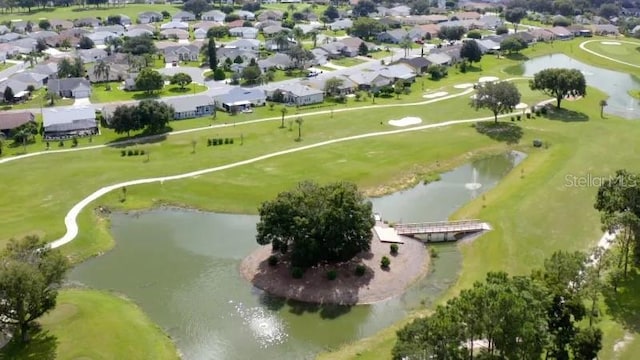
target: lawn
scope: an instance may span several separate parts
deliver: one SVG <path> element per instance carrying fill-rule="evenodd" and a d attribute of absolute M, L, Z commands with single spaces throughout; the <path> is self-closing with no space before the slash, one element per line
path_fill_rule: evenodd
<path fill-rule="evenodd" d="M 638 59 L 640 56 L 640 42 L 638 42 L 631 40 L 632 43 L 628 43 L 626 38 L 623 42 L 619 42 L 614 39 L 596 41 L 585 44 L 585 48 L 594 51 L 599 54 L 621 61 L 638 65 Z"/>
<path fill-rule="evenodd" d="M 305 78 L 308 72 L 308 71 L 293 70 L 288 75 L 287 71 L 281 70 L 277 69 L 279 70 L 275 70 L 274 74 L 274 78 L 272 82 L 276 82 L 286 80 L 298 78 Z"/>
<path fill-rule="evenodd" d="M 331 60 L 331 63 L 336 65 L 345 67 L 349 67 L 361 64 L 367 61 L 355 58 L 349 58 L 345 57 L 339 59 Z"/>
<path fill-rule="evenodd" d="M 183 89 L 176 85 L 166 85 L 161 91 L 152 93 L 150 94 L 143 91 L 127 91 L 121 88 L 122 84 L 119 82 L 110 82 L 111 90 L 106 90 L 106 84 L 102 83 L 92 85 L 91 103 L 105 103 L 119 101 L 153 99 L 172 96 L 194 94 L 206 91 L 207 87 L 203 85 L 195 83 L 191 83 Z"/>
<path fill-rule="evenodd" d="M 10 21 L 15 19 L 28 20 L 36 22 L 41 19 L 57 19 L 72 20 L 87 17 L 99 17 L 105 20 L 109 15 L 122 14 L 132 17 L 130 18 L 134 24 L 139 13 L 147 11 L 156 11 L 160 12 L 165 10 L 172 14 L 176 13 L 181 10 L 179 7 L 168 4 L 127 4 L 123 6 L 112 7 L 104 5 L 98 8 L 94 6 L 88 6 L 84 7 L 80 6 L 58 7 L 52 8 L 48 7 L 44 9 L 33 7 L 30 14 L 24 9 L 17 9 L 12 12 L 7 11 L 0 13 L 0 22 Z"/>
<path fill-rule="evenodd" d="M 176 348 L 169 338 L 132 302 L 119 296 L 100 291 L 73 289 L 60 291 L 56 308 L 39 320 L 42 330 L 37 333 L 26 348 L 12 342 L 0 351 L 0 358 L 20 360 L 25 359 L 57 359 L 61 360 L 72 359 L 179 359 Z"/>
<path fill-rule="evenodd" d="M 46 88 L 42 88 L 33 92 L 31 98 L 25 102 L 9 105 L 2 105 L 0 109 L 5 110 L 31 109 L 45 107 L 51 107 L 50 103 L 43 98 L 46 93 Z M 72 98 L 62 98 L 55 101 L 53 106 L 61 106 L 72 105 L 76 101 Z"/>
<path fill-rule="evenodd" d="M 374 59 L 378 59 L 377 60 L 388 57 L 392 56 L 392 51 L 380 50 L 378 51 L 370 52 L 366 55 L 369 56 L 370 56 Z"/>
<path fill-rule="evenodd" d="M 11 67 L 12 66 L 16 65 L 16 64 L 9 62 L 3 61 L 5 62 L 0 63 L 0 71 L 4 70 Z"/>

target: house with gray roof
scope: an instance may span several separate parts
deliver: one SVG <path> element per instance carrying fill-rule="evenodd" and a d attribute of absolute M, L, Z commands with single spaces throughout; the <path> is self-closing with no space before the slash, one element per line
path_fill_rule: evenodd
<path fill-rule="evenodd" d="M 214 97 L 214 102 L 216 107 L 227 112 L 237 112 L 251 107 L 264 106 L 266 103 L 266 96 L 263 90 L 256 88 L 251 88 L 233 87 L 228 93 Z"/>
<path fill-rule="evenodd" d="M 243 62 L 250 62 L 251 59 L 255 59 L 258 60 L 258 56 L 257 52 L 238 49 L 232 48 L 220 47 L 222 48 L 218 48 L 216 54 L 221 65 L 228 57 L 232 61 L 239 56 L 243 59 Z"/>
<path fill-rule="evenodd" d="M 58 31 L 70 29 L 74 27 L 74 26 L 73 22 L 67 20 L 57 19 L 50 19 L 49 21 L 52 29 L 54 29 Z"/>
<path fill-rule="evenodd" d="M 47 75 L 36 72 L 29 70 L 25 71 L 16 73 L 9 78 L 15 81 L 19 81 L 28 85 L 33 85 L 37 90 L 46 84 L 48 77 Z"/>
<path fill-rule="evenodd" d="M 86 35 L 89 38 L 93 41 L 95 45 L 105 45 L 106 41 L 110 38 L 114 38 L 118 37 L 118 35 L 114 33 L 110 32 L 93 32 L 95 33 L 90 33 Z"/>
<path fill-rule="evenodd" d="M 0 25 L 0 34 L 4 34 L 10 32 L 10 30 L 7 26 L 3 25 Z"/>
<path fill-rule="evenodd" d="M 42 110 L 43 120 L 43 136 L 44 140 L 59 140 L 70 139 L 74 137 L 79 137 L 95 135 L 99 133 L 94 109 L 90 107 L 75 107 L 71 108 L 45 108 Z"/>
<path fill-rule="evenodd" d="M 146 11 L 148 12 L 143 12 L 138 14 L 138 19 L 141 24 L 146 24 L 154 22 L 159 22 L 163 21 L 163 16 L 160 12 L 150 11 Z"/>
<path fill-rule="evenodd" d="M 497 42 L 491 39 L 478 39 L 476 40 L 472 40 L 477 43 L 480 49 L 483 54 L 490 53 L 495 53 L 500 50 L 501 44 L 500 46 L 500 42 Z"/>
<path fill-rule="evenodd" d="M 453 59 L 448 54 L 444 53 L 440 53 L 434 52 L 426 56 L 426 59 L 430 62 L 435 65 L 452 65 L 453 61 Z"/>
<path fill-rule="evenodd" d="M 353 21 L 352 20 L 347 18 L 348 19 L 343 19 L 337 20 L 332 23 L 328 24 L 327 26 L 330 30 L 334 30 L 334 31 L 350 29 L 353 25 Z"/>
<path fill-rule="evenodd" d="M 304 84 L 316 89 L 324 91 L 326 84 L 327 80 L 335 78 L 339 79 L 343 82 L 337 86 L 337 93 L 331 95 L 346 95 L 352 93 L 358 89 L 358 85 L 346 76 L 340 75 L 335 76 L 322 76 L 310 78 L 305 79 L 301 81 Z"/>
<path fill-rule="evenodd" d="M 272 25 L 263 28 L 262 31 L 265 36 L 272 36 L 280 32 L 285 31 L 290 31 L 290 29 L 282 27 L 283 26 L 277 25 Z"/>
<path fill-rule="evenodd" d="M 383 42 L 396 44 L 401 42 L 405 38 L 409 35 L 407 31 L 401 28 L 399 29 L 388 30 L 381 33 L 377 36 L 378 41 Z"/>
<path fill-rule="evenodd" d="M 84 78 L 67 78 L 63 79 L 53 79 L 49 80 L 47 86 L 48 92 L 57 94 L 62 97 L 71 98 L 86 98 L 90 97 L 91 93 L 91 86 L 88 80 Z"/>
<path fill-rule="evenodd" d="M 108 32 L 116 34 L 117 36 L 121 36 L 124 35 L 126 30 L 124 26 L 117 24 L 114 25 L 100 26 L 94 28 L 95 33 L 96 32 Z"/>
<path fill-rule="evenodd" d="M 264 10 L 266 11 L 262 11 L 257 17 L 258 22 L 259 21 L 272 20 L 281 21 L 283 18 L 283 13 L 282 11 L 274 10 Z"/>
<path fill-rule="evenodd" d="M 195 95 L 191 96 L 168 98 L 163 100 L 166 104 L 172 106 L 174 110 L 174 119 L 178 120 L 183 119 L 194 118 L 212 115 L 215 113 L 215 107 L 213 99 L 207 95 Z"/>
<path fill-rule="evenodd" d="M 259 50 L 261 42 L 259 40 L 253 39 L 239 39 L 226 44 L 225 47 L 230 47 L 245 50 L 250 50 L 255 51 Z"/>
<path fill-rule="evenodd" d="M 178 21 L 173 20 L 173 21 L 163 24 L 160 27 L 161 30 L 172 29 L 177 29 L 188 30 L 189 26 L 186 22 Z"/>
<path fill-rule="evenodd" d="M 377 71 L 369 70 L 365 70 L 351 75 L 350 74 L 349 79 L 357 85 L 359 89 L 369 90 L 372 89 L 378 89 L 382 87 L 390 85 L 393 83 L 393 79 L 387 76 L 383 75 Z"/>
<path fill-rule="evenodd" d="M 267 58 L 257 61 L 258 65 L 263 72 L 269 69 L 274 68 L 278 69 L 283 70 L 289 69 L 293 67 L 294 63 L 291 58 L 287 54 L 281 53 L 277 53 Z"/>
<path fill-rule="evenodd" d="M 84 63 L 89 63 L 98 61 L 102 60 L 108 56 L 107 52 L 103 49 L 95 48 L 90 49 L 78 49 L 76 52 L 83 62 Z"/>
<path fill-rule="evenodd" d="M 253 12 L 242 10 L 241 10 L 236 13 L 240 18 L 240 19 L 250 21 L 254 21 L 256 18 L 255 14 Z"/>
<path fill-rule="evenodd" d="M 160 35 L 166 38 L 170 39 L 174 38 L 183 40 L 189 38 L 189 33 L 187 30 L 179 29 L 166 29 L 161 31 L 160 30 Z"/>
<path fill-rule="evenodd" d="M 202 13 L 201 18 L 203 20 L 212 21 L 220 23 L 223 23 L 226 17 L 225 13 L 219 10 L 213 10 Z"/>
<path fill-rule="evenodd" d="M 48 62 L 50 63 L 42 63 L 35 66 L 31 71 L 35 73 L 43 74 L 43 75 L 47 76 L 47 80 L 52 78 L 56 78 L 57 76 L 57 64 L 53 62 Z M 46 84 L 46 81 L 43 83 Z"/>
<path fill-rule="evenodd" d="M 191 21 L 195 21 L 196 18 L 194 14 L 188 11 L 179 11 L 179 12 L 173 15 L 172 17 L 172 21 L 185 22 Z"/>
<path fill-rule="evenodd" d="M 203 28 L 198 28 L 193 31 L 194 37 L 196 39 L 203 39 L 207 38 L 207 32 L 209 31 Z"/>
<path fill-rule="evenodd" d="M 229 32 L 231 36 L 241 37 L 247 39 L 253 39 L 257 38 L 258 34 L 258 29 L 251 27 L 237 27 L 229 29 Z"/>
<path fill-rule="evenodd" d="M 153 36 L 153 32 L 149 30 L 141 28 L 133 28 L 135 29 L 130 29 L 126 32 L 126 36 L 132 38 L 132 37 L 145 36 Z"/>
<path fill-rule="evenodd" d="M 132 21 L 130 17 L 128 15 L 122 14 L 118 14 L 119 17 L 120 15 L 120 24 L 126 26 L 132 25 Z"/>
<path fill-rule="evenodd" d="M 95 27 L 99 26 L 102 22 L 98 19 L 93 17 L 86 17 L 88 18 L 84 18 L 78 19 L 73 22 L 75 28 L 76 27 Z"/>
<path fill-rule="evenodd" d="M 177 44 L 177 45 L 164 48 L 163 52 L 165 57 L 165 62 L 170 63 L 174 61 L 198 61 L 199 57 L 200 49 L 197 45 L 191 44 Z"/>
<path fill-rule="evenodd" d="M 28 34 L 29 37 L 37 40 L 38 39 L 42 39 L 44 40 L 58 36 L 58 33 L 57 33 L 53 31 L 36 31 L 38 32 L 33 32 Z"/>
<path fill-rule="evenodd" d="M 9 32 L 2 35 L 0 35 L 0 43 L 6 43 L 15 41 L 23 37 L 23 36 L 17 33 L 13 32 Z"/>
<path fill-rule="evenodd" d="M 399 59 L 396 63 L 401 63 L 411 67 L 413 71 L 417 74 L 421 74 L 426 73 L 428 67 L 432 64 L 427 58 L 423 57 L 413 57 L 409 58 L 403 58 Z"/>

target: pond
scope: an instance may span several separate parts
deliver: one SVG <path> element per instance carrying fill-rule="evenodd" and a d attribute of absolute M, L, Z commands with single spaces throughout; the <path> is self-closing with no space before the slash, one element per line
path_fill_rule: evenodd
<path fill-rule="evenodd" d="M 113 290 L 124 294 L 140 305 L 145 312 L 171 336 L 185 359 L 312 359 L 319 352 L 373 334 L 407 315 L 410 310 L 433 301 L 455 281 L 461 264 L 461 256 L 454 244 L 437 245 L 438 257 L 433 259 L 430 274 L 410 287 L 404 295 L 372 305 L 348 307 L 334 306 L 317 306 L 286 301 L 272 297 L 253 287 L 240 276 L 238 269 L 241 260 L 258 246 L 255 241 L 256 216 L 208 213 L 176 209 L 161 209 L 131 214 L 113 214 L 111 230 L 117 244 L 112 251 L 77 266 L 69 275 L 69 279 L 94 288 Z M 524 154 L 513 152 L 478 160 L 441 175 L 442 180 L 372 200 L 375 210 L 390 220 L 414 221 L 443 220 L 470 199 L 491 188 L 523 158 Z"/>
<path fill-rule="evenodd" d="M 532 76 L 541 70 L 553 67 L 558 68 L 567 68 L 578 69 L 584 74 L 587 84 L 596 88 L 606 93 L 609 97 L 607 100 L 608 105 L 604 112 L 630 119 L 635 119 L 640 117 L 640 102 L 636 99 L 629 95 L 628 90 L 640 90 L 640 80 L 632 75 L 605 69 L 585 64 L 570 57 L 563 54 L 549 54 L 551 55 L 538 57 L 525 61 L 522 65 L 524 76 Z"/>

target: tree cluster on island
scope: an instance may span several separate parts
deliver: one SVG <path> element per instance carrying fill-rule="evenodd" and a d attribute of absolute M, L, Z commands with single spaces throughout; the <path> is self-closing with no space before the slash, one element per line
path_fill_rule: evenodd
<path fill-rule="evenodd" d="M 273 253 L 282 253 L 289 257 L 293 267 L 306 268 L 322 263 L 332 263 L 348 261 L 361 252 L 370 250 L 372 235 L 371 229 L 375 223 L 373 216 L 371 202 L 367 200 L 354 184 L 343 182 L 331 183 L 322 185 L 309 181 L 299 183 L 293 190 L 279 193 L 275 199 L 264 202 L 259 209 L 260 220 L 257 225 L 257 242 L 261 245 L 271 244 Z"/>

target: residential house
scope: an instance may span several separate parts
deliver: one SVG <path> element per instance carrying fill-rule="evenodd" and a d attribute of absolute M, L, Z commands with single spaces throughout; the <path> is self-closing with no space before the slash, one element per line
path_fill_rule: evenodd
<path fill-rule="evenodd" d="M 231 36 L 241 37 L 245 39 L 253 39 L 257 38 L 258 34 L 258 29 L 251 27 L 237 27 L 229 29 L 229 32 Z"/>
<path fill-rule="evenodd" d="M 382 42 L 398 44 L 399 43 L 408 36 L 408 32 L 401 28 L 399 29 L 388 30 L 381 33 L 377 36 L 378 41 Z"/>
<path fill-rule="evenodd" d="M 311 51 L 314 56 L 314 61 L 313 59 L 312 63 L 314 66 L 320 66 L 326 64 L 328 61 L 327 56 L 327 52 L 319 48 L 316 48 L 311 50 Z"/>
<path fill-rule="evenodd" d="M 91 93 L 91 86 L 88 80 L 84 78 L 67 78 L 63 79 L 52 79 L 48 81 L 47 87 L 49 92 L 57 94 L 62 97 L 73 98 L 86 98 L 90 97 Z"/>
<path fill-rule="evenodd" d="M 418 74 L 424 74 L 432 63 L 425 57 L 412 57 L 410 58 L 403 58 L 399 59 L 396 63 L 404 64 L 411 67 L 412 71 Z"/>
<path fill-rule="evenodd" d="M 159 22 L 163 21 L 164 17 L 163 16 L 160 12 L 151 11 L 147 11 L 138 14 L 138 21 L 142 24 L 146 24 L 154 22 Z"/>
<path fill-rule="evenodd" d="M 282 11 L 274 10 L 265 10 L 258 15 L 257 18 L 258 21 L 272 20 L 281 21 L 283 18 L 283 13 Z"/>
<path fill-rule="evenodd" d="M 485 24 L 485 28 L 494 30 L 498 27 L 504 24 L 501 18 L 495 15 L 484 15 L 478 20 L 481 22 Z"/>
<path fill-rule="evenodd" d="M 255 14 L 253 12 L 242 10 L 241 10 L 236 13 L 240 18 L 240 19 L 248 21 L 254 21 L 256 18 Z"/>
<path fill-rule="evenodd" d="M 143 28 L 135 28 L 133 29 L 129 29 L 126 34 L 126 36 L 132 38 L 130 37 L 149 36 L 153 36 L 153 31 L 148 30 Z"/>
<path fill-rule="evenodd" d="M 22 92 L 27 90 L 27 88 L 30 84 L 14 79 L 10 78 L 8 79 L 0 82 L 0 93 L 4 93 L 7 87 L 11 88 L 15 97 L 15 94 Z"/>
<path fill-rule="evenodd" d="M 220 47 L 222 48 L 218 48 L 216 54 L 218 58 L 220 64 L 224 63 L 228 57 L 232 63 L 238 56 L 243 59 L 243 63 L 247 63 L 254 59 L 258 60 L 258 54 L 255 52 L 232 48 Z"/>
<path fill-rule="evenodd" d="M 245 22 L 244 20 L 239 19 L 237 20 L 236 20 L 226 23 L 225 26 L 230 29 L 238 27 L 243 27 Z"/>
<path fill-rule="evenodd" d="M 173 15 L 172 17 L 172 21 L 177 22 L 182 22 L 195 21 L 196 19 L 195 15 L 193 13 L 186 11 L 179 11 L 179 12 Z"/>
<path fill-rule="evenodd" d="M 37 42 L 35 39 L 27 38 L 22 38 L 24 39 L 19 39 L 8 43 L 18 48 L 20 53 L 29 53 L 35 50 Z"/>
<path fill-rule="evenodd" d="M 456 44 L 449 46 L 445 46 L 439 49 L 434 49 L 433 51 L 441 53 L 448 55 L 451 59 L 452 63 L 453 64 L 457 63 L 462 60 L 460 53 L 462 46 L 462 44 Z"/>
<path fill-rule="evenodd" d="M 374 90 L 379 89 L 385 86 L 391 85 L 393 83 L 393 79 L 384 75 L 377 71 L 371 70 L 369 69 L 350 75 L 349 78 L 352 82 L 356 84 L 359 89 L 366 90 Z"/>
<path fill-rule="evenodd" d="M 301 30 L 304 35 L 308 34 L 313 31 L 315 31 L 322 26 L 319 24 L 297 24 L 293 27 L 296 28 L 297 28 Z"/>
<path fill-rule="evenodd" d="M 592 26 L 593 30 L 593 33 L 597 35 L 615 35 L 615 36 L 619 35 L 619 30 L 615 25 L 609 24 L 597 24 Z"/>
<path fill-rule="evenodd" d="M 277 53 L 267 58 L 259 61 L 257 63 L 260 69 L 265 72 L 269 69 L 273 68 L 283 70 L 289 69 L 293 67 L 294 63 L 290 56 L 286 54 L 282 53 Z"/>
<path fill-rule="evenodd" d="M 215 107 L 213 99 L 207 95 L 192 95 L 194 96 L 169 98 L 162 100 L 168 105 L 172 106 L 175 112 L 174 117 L 175 120 L 201 117 L 215 114 Z"/>
<path fill-rule="evenodd" d="M 418 41 L 424 39 L 428 36 L 432 36 L 431 35 L 427 35 L 427 33 L 422 27 L 418 26 L 415 26 L 409 30 L 408 33 L 408 37 L 413 41 Z"/>
<path fill-rule="evenodd" d="M 178 29 L 187 30 L 189 29 L 189 25 L 185 22 L 176 21 L 172 21 L 161 25 L 160 28 L 161 30 L 174 29 Z"/>
<path fill-rule="evenodd" d="M 83 63 L 89 63 L 98 61 L 103 59 L 107 57 L 107 52 L 103 49 L 95 48 L 90 49 L 77 49 L 77 55 L 82 59 Z"/>
<path fill-rule="evenodd" d="M 451 19 L 464 20 L 478 20 L 483 16 L 479 13 L 475 12 L 460 12 L 452 15 Z"/>
<path fill-rule="evenodd" d="M 10 29 L 5 25 L 0 25 L 0 34 L 4 34 L 10 32 Z"/>
<path fill-rule="evenodd" d="M 279 26 L 283 25 L 281 21 L 273 20 L 265 20 L 255 24 L 255 27 L 260 30 L 264 29 L 266 27 L 275 25 Z"/>
<path fill-rule="evenodd" d="M 5 43 L 12 42 L 19 39 L 23 37 L 23 36 L 17 33 L 13 32 L 9 32 L 2 35 L 0 35 L 0 43 Z"/>
<path fill-rule="evenodd" d="M 233 87 L 228 93 L 214 97 L 214 103 L 216 107 L 230 113 L 237 112 L 253 107 L 262 106 L 266 105 L 266 96 L 264 91 L 257 88 L 249 88 Z"/>
<path fill-rule="evenodd" d="M 112 38 L 118 37 L 119 36 L 115 34 L 110 32 L 93 32 L 95 33 L 91 33 L 87 34 L 87 37 L 91 39 L 94 43 L 96 45 L 105 45 L 107 40 L 107 39 Z"/>
<path fill-rule="evenodd" d="M 76 107 L 72 108 L 45 108 L 42 110 L 43 120 L 43 136 L 44 140 L 49 140 L 68 139 L 76 137 L 95 135 L 99 133 L 98 126 L 94 109 L 90 107 Z"/>
<path fill-rule="evenodd" d="M 467 40 L 470 41 L 475 41 L 483 54 L 490 53 L 490 54 L 495 53 L 500 50 L 500 42 L 497 42 L 490 39 L 480 39 L 476 40 Z"/>
<path fill-rule="evenodd" d="M 350 19 L 339 19 L 341 20 L 337 20 L 332 23 L 328 24 L 327 27 L 331 30 L 335 31 L 344 30 L 352 28 L 354 22 Z"/>
<path fill-rule="evenodd" d="M 202 14 L 201 17 L 202 20 L 211 21 L 221 23 L 223 23 L 227 15 L 223 12 L 218 10 L 212 10 Z"/>
<path fill-rule="evenodd" d="M 283 101 L 288 104 L 299 106 L 321 103 L 324 101 L 324 90 L 315 89 L 306 85 L 293 83 L 294 84 L 287 84 L 286 87 L 280 86 L 267 87 L 267 97 L 271 98 L 275 91 L 280 91 L 283 95 Z"/>
<path fill-rule="evenodd" d="M 100 25 L 102 23 L 99 19 L 91 17 L 87 17 L 87 18 L 78 19 L 73 22 L 74 27 L 90 27 L 94 28 Z"/>
<path fill-rule="evenodd" d="M 424 25 L 420 25 L 420 27 L 425 33 L 425 38 L 432 39 L 433 39 L 437 38 L 439 31 L 439 26 L 435 24 L 426 24 Z"/>
<path fill-rule="evenodd" d="M 116 34 L 117 36 L 121 36 L 125 34 L 126 29 L 123 25 L 115 24 L 116 25 L 99 26 L 94 28 L 95 33 L 96 32 L 108 32 Z"/>
<path fill-rule="evenodd" d="M 572 38 L 573 38 L 573 33 L 566 28 L 560 26 L 556 26 L 551 28 L 550 27 L 549 31 L 554 34 L 555 38 L 561 40 L 568 40 Z"/>
<path fill-rule="evenodd" d="M 74 27 L 74 26 L 73 22 L 67 20 L 57 19 L 49 19 L 49 22 L 51 26 L 51 30 L 52 29 L 59 31 L 70 29 Z"/>
<path fill-rule="evenodd" d="M 439 14 L 433 14 L 429 15 L 426 15 L 425 18 L 427 21 L 433 24 L 436 24 L 448 21 L 449 19 L 447 16 Z"/>
<path fill-rule="evenodd" d="M 263 28 L 262 31 L 265 36 L 268 37 L 272 36 L 283 31 L 287 31 L 287 33 L 290 29 L 277 25 L 271 25 L 273 26 L 268 26 Z"/>
<path fill-rule="evenodd" d="M 199 29 L 195 29 L 193 33 L 195 39 L 203 39 L 207 38 L 207 34 L 208 30 L 201 28 L 197 28 Z"/>
<path fill-rule="evenodd" d="M 10 135 L 10 132 L 15 129 L 23 125 L 31 122 L 35 123 L 35 118 L 34 114 L 30 112 L 25 111 L 23 112 L 14 112 L 16 113 L 4 112 L 0 113 L 0 134 L 3 134 L 7 139 Z"/>
<path fill-rule="evenodd" d="M 414 82 L 416 77 L 416 73 L 411 66 L 403 63 L 398 63 L 391 65 L 385 66 L 374 70 L 383 76 L 391 79 L 395 82 L 402 79 L 405 83 L 410 83 Z"/>
<path fill-rule="evenodd" d="M 345 37 L 337 42 L 343 45 L 341 50 L 341 54 L 345 56 L 352 57 L 359 55 L 359 50 L 362 43 L 364 42 L 369 51 L 377 50 L 378 46 L 372 43 L 368 43 L 359 38 L 355 37 Z"/>
<path fill-rule="evenodd" d="M 527 32 L 535 38 L 535 41 L 550 41 L 554 39 L 555 39 L 555 35 L 548 30 L 546 29 L 540 28 L 536 28 L 538 29 L 531 29 Z"/>
<path fill-rule="evenodd" d="M 32 72 L 41 74 L 46 76 L 46 77 L 43 81 L 43 85 L 46 85 L 49 78 L 50 79 L 57 78 L 57 63 L 53 62 L 50 62 L 46 63 L 42 63 L 35 66 L 32 70 Z"/>
<path fill-rule="evenodd" d="M 387 10 L 386 13 L 387 16 L 409 16 L 411 12 L 411 8 L 409 6 L 403 5 L 399 5 L 401 6 L 396 6 Z"/>
<path fill-rule="evenodd" d="M 127 26 L 132 25 L 132 21 L 130 17 L 128 15 L 122 14 L 118 14 L 119 17 L 120 15 L 120 24 L 124 26 Z"/>
<path fill-rule="evenodd" d="M 427 54 L 426 59 L 434 65 L 444 65 L 448 66 L 453 64 L 453 59 L 448 54 L 444 53 L 440 53 L 434 52 L 434 53 Z"/>
<path fill-rule="evenodd" d="M 48 77 L 49 76 L 36 72 L 31 71 L 27 71 L 21 72 L 12 75 L 9 79 L 14 82 L 19 82 L 25 85 L 23 90 L 21 86 L 19 90 L 13 87 L 12 89 L 18 98 L 17 92 L 24 91 L 30 85 L 34 87 L 35 89 L 39 89 L 47 83 Z"/>
<path fill-rule="evenodd" d="M 94 83 L 108 81 L 122 81 L 129 76 L 129 66 L 125 64 L 109 63 L 109 69 L 108 80 L 104 75 L 96 76 L 96 73 L 94 71 L 96 64 L 94 63 L 87 67 L 87 76 L 90 83 Z"/>
<path fill-rule="evenodd" d="M 202 21 L 194 24 L 192 25 L 193 29 L 201 29 L 205 30 L 205 32 L 209 30 L 210 28 L 219 26 L 223 26 L 223 24 L 219 22 L 211 21 Z"/>
<path fill-rule="evenodd" d="M 255 51 L 259 50 L 261 42 L 259 40 L 251 39 L 240 39 L 231 42 L 225 45 L 225 47 L 237 48 L 243 50 L 248 50 Z"/>
<path fill-rule="evenodd" d="M 350 94 L 354 92 L 358 89 L 358 85 L 346 76 L 340 75 L 334 76 L 328 76 L 309 78 L 301 81 L 305 84 L 313 88 L 324 91 L 325 89 L 327 80 L 334 78 L 339 78 L 342 82 L 341 84 L 337 86 L 337 93 L 331 94 L 332 95 L 345 95 Z"/>
<path fill-rule="evenodd" d="M 400 18 L 389 17 L 385 17 L 383 18 L 378 20 L 378 22 L 386 26 L 387 28 L 392 29 L 396 29 L 401 27 L 401 23 L 399 19 Z"/>
<path fill-rule="evenodd" d="M 27 32 L 28 29 L 31 29 L 32 25 L 30 22 L 22 20 L 13 20 L 12 19 L 11 24 L 12 31 L 23 34 Z"/>
<path fill-rule="evenodd" d="M 160 35 L 164 37 L 165 38 L 171 39 L 175 38 L 183 40 L 189 38 L 189 33 L 187 30 L 179 29 L 167 29 L 160 31 Z"/>
<path fill-rule="evenodd" d="M 36 31 L 38 32 L 33 32 L 28 34 L 29 37 L 37 40 L 42 39 L 46 41 L 47 39 L 57 37 L 58 35 L 59 34 L 53 31 Z"/>
<path fill-rule="evenodd" d="M 166 63 L 170 63 L 176 61 L 199 61 L 200 48 L 193 44 L 179 44 L 174 46 L 166 47 L 163 51 Z"/>

